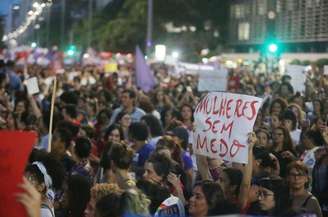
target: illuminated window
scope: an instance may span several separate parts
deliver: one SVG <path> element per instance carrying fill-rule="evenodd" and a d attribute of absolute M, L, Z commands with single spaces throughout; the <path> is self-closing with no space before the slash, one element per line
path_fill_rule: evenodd
<path fill-rule="evenodd" d="M 238 28 L 238 40 L 241 41 L 245 41 L 249 40 L 250 32 L 250 24 L 247 22 L 242 22 L 244 23 L 239 23 Z"/>
<path fill-rule="evenodd" d="M 264 0 L 259 0 L 257 1 L 258 15 L 265 15 L 266 13 L 266 1 Z"/>

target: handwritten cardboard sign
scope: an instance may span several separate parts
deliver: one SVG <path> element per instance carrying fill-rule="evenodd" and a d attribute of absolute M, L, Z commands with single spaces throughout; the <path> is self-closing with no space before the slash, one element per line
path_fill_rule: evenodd
<path fill-rule="evenodd" d="M 104 70 L 106 73 L 110 73 L 117 72 L 118 70 L 118 65 L 115 63 L 107 63 L 106 65 L 105 63 Z"/>
<path fill-rule="evenodd" d="M 0 136 L 0 179 L 0 216 L 22 217 L 26 217 L 26 212 L 23 206 L 16 201 L 16 194 L 22 190 L 18 186 L 22 181 L 23 174 L 30 151 L 31 152 L 33 144 L 36 142 L 36 134 L 32 132 L 4 131 L 0 131 Z"/>
<path fill-rule="evenodd" d="M 293 86 L 295 92 L 299 92 L 301 93 L 305 92 L 305 88 L 306 76 L 305 68 L 304 66 L 296 65 L 287 65 L 286 70 L 286 74 L 290 76 L 291 78 L 290 84 Z"/>
<path fill-rule="evenodd" d="M 199 72 L 199 78 L 198 87 L 198 91 L 226 91 L 227 89 L 227 85 L 228 73 L 227 69 L 223 68 L 222 69 L 213 71 L 205 71 Z"/>
<path fill-rule="evenodd" d="M 38 81 L 36 77 L 34 77 L 27 79 L 25 82 L 25 84 L 27 88 L 28 94 L 31 95 L 35 94 L 40 92 L 38 84 Z"/>
<path fill-rule="evenodd" d="M 325 65 L 324 68 L 324 73 L 322 74 L 327 75 L 328 75 L 328 65 Z"/>
<path fill-rule="evenodd" d="M 196 128 L 193 137 L 193 148 L 196 154 L 200 154 L 214 158 L 219 158 L 231 162 L 248 163 L 248 143 L 247 145 L 248 133 L 253 132 L 253 126 L 257 116 L 258 111 L 262 103 L 262 99 L 257 97 L 221 92 L 211 92 L 202 99 L 197 106 L 194 113 L 195 124 Z"/>

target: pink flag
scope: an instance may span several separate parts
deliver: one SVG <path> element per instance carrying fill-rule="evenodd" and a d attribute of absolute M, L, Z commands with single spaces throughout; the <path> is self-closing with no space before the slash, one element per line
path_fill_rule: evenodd
<path fill-rule="evenodd" d="M 139 47 L 138 45 L 136 48 L 136 67 L 135 65 L 136 71 L 136 82 L 137 86 L 143 90 L 145 92 L 147 92 L 154 88 L 154 87 L 156 84 L 154 76 L 151 71 L 144 58 L 144 56 L 142 52 Z"/>

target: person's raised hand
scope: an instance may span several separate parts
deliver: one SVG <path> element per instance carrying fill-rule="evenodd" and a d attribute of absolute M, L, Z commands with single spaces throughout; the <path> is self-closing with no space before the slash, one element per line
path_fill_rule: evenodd
<path fill-rule="evenodd" d="M 175 174 L 171 172 L 170 172 L 168 176 L 167 177 L 168 182 L 174 186 L 176 188 L 180 187 L 180 181 L 179 177 Z"/>
<path fill-rule="evenodd" d="M 248 141 L 249 150 L 252 151 L 254 146 L 257 142 L 257 138 L 255 132 L 252 132 L 248 134 L 248 138 L 247 143 Z"/>
<path fill-rule="evenodd" d="M 17 195 L 17 201 L 22 204 L 25 208 L 28 215 L 28 217 L 40 217 L 41 201 L 41 195 L 33 185 L 24 177 L 23 179 L 23 183 L 18 186 L 23 189 L 23 192 L 18 194 Z"/>
<path fill-rule="evenodd" d="M 283 158 L 291 160 L 296 159 L 296 158 L 293 153 L 287 150 L 287 151 L 282 152 L 282 154 L 281 154 Z"/>
<path fill-rule="evenodd" d="M 322 132 L 322 136 L 326 144 L 328 144 L 328 127 L 325 127 Z"/>

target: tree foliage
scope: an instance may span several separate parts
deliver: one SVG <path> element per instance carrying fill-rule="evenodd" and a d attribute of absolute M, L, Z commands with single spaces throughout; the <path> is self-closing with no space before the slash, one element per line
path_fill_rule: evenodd
<path fill-rule="evenodd" d="M 197 56 L 200 50 L 205 48 L 216 49 L 218 45 L 224 43 L 224 40 L 227 26 L 228 10 L 228 0 L 222 0 L 218 1 L 210 0 L 154 0 L 153 40 L 157 43 L 165 43 L 173 47 L 178 47 L 183 49 L 188 52 L 191 56 L 195 55 Z M 147 0 L 114 0 L 102 11 L 93 17 L 92 41 L 92 45 L 100 50 L 123 51 L 133 51 L 136 45 L 144 47 L 146 35 L 147 23 Z M 87 33 L 89 26 L 87 18 L 74 26 L 74 30 L 75 40 L 80 44 L 86 45 Z M 175 26 L 184 26 L 188 27 L 192 26 L 196 28 L 195 32 L 188 31 L 177 33 L 168 33 L 165 28 L 166 23 L 171 23 Z M 216 31 L 216 36 L 213 35 Z"/>

